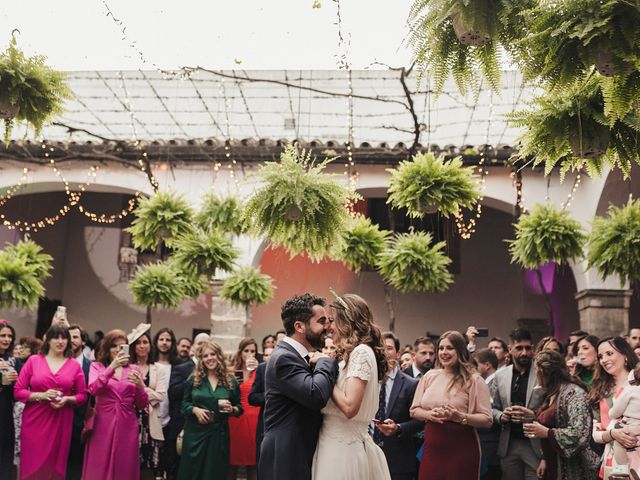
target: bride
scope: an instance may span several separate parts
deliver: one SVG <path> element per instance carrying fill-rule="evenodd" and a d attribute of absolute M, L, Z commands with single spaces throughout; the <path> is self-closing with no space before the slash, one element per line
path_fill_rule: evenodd
<path fill-rule="evenodd" d="M 387 366 L 380 329 L 374 322 L 369 307 L 362 298 L 354 294 L 346 294 L 337 298 L 329 307 L 329 315 L 333 323 L 333 341 L 338 347 L 339 363 L 339 376 L 331 398 L 322 412 L 323 421 L 313 462 L 312 473 L 313 480 L 390 480 L 390 475 L 384 453 L 373 441 L 368 432 L 369 426 L 378 409 L 379 395 L 379 383 L 386 376 Z"/>

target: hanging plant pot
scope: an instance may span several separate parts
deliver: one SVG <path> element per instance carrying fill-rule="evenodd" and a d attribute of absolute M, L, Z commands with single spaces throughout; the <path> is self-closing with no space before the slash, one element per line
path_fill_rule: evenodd
<path fill-rule="evenodd" d="M 301 209 L 294 205 L 287 210 L 286 215 L 285 215 L 288 220 L 293 221 L 297 221 L 301 219 L 303 215 L 303 213 Z"/>
<path fill-rule="evenodd" d="M 10 103 L 9 99 L 0 99 L 0 118 L 7 121 L 12 121 L 19 112 L 19 105 Z"/>
<path fill-rule="evenodd" d="M 600 74 L 606 77 L 621 76 L 627 75 L 635 70 L 633 63 L 616 61 L 616 58 L 612 51 L 604 48 L 597 51 L 594 56 L 594 61 L 596 68 Z"/>
<path fill-rule="evenodd" d="M 429 202 L 431 203 L 427 203 L 426 208 L 425 206 L 424 211 L 428 214 L 436 214 L 438 211 L 438 205 L 435 203 Z"/>
<path fill-rule="evenodd" d="M 167 228 L 160 228 L 158 231 L 158 236 L 163 239 L 166 239 L 171 237 L 172 236 L 172 232 Z"/>
<path fill-rule="evenodd" d="M 609 143 L 609 129 L 605 126 L 597 124 L 589 129 L 583 129 L 581 139 L 579 127 L 571 128 L 569 134 L 569 141 L 574 155 L 579 158 L 592 159 L 602 156 L 607 150 Z"/>
<path fill-rule="evenodd" d="M 474 46 L 481 46 L 489 41 L 490 37 L 487 33 L 473 27 L 473 26 L 466 24 L 461 13 L 459 12 L 453 14 L 451 18 L 454 31 L 457 37 L 463 45 Z"/>

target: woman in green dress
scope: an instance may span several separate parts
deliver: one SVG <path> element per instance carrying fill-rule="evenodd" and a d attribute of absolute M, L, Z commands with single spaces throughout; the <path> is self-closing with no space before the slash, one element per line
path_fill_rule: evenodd
<path fill-rule="evenodd" d="M 178 476 L 178 480 L 201 480 L 226 479 L 229 464 L 230 440 L 228 422 L 229 415 L 238 416 L 242 414 L 238 382 L 227 368 L 222 350 L 215 342 L 207 341 L 201 348 L 197 356 L 197 364 L 193 373 L 186 382 L 182 405 L 182 412 L 186 418 L 182 453 Z"/>

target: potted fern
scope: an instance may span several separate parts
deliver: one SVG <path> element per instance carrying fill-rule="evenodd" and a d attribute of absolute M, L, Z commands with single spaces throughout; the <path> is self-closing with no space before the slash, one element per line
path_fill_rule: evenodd
<path fill-rule="evenodd" d="M 352 196 L 348 189 L 336 181 L 335 176 L 323 172 L 331 158 L 315 164 L 310 152 L 298 154 L 294 146 L 288 144 L 281 155 L 280 162 L 268 162 L 262 166 L 257 176 L 265 184 L 247 201 L 246 214 L 256 233 L 267 237 L 274 246 L 282 246 L 292 255 L 305 253 L 314 261 L 336 254 L 342 246 L 342 235 L 348 224 L 350 217 L 345 206 Z"/>
<path fill-rule="evenodd" d="M 252 314 L 251 305 L 265 304 L 273 298 L 274 290 L 273 282 L 271 277 L 260 272 L 260 270 L 251 266 L 245 266 L 237 269 L 224 281 L 220 293 L 221 297 L 237 305 L 241 305 L 245 308 L 246 312 L 245 336 L 250 336 L 252 327 Z"/>
<path fill-rule="evenodd" d="M 238 252 L 233 248 L 230 240 L 226 238 L 223 234 L 215 230 L 206 232 L 200 229 L 194 229 L 179 237 L 174 243 L 175 251 L 172 258 L 178 268 L 183 271 L 188 271 L 194 268 L 199 275 L 204 275 L 211 280 L 218 270 L 227 271 L 232 270 L 234 262 L 238 256 Z"/>
<path fill-rule="evenodd" d="M 525 268 L 533 270 L 536 274 L 540 288 L 545 300 L 550 318 L 551 333 L 553 336 L 553 306 L 545 287 L 541 270 L 541 266 L 551 262 L 561 265 L 567 265 L 569 261 L 581 258 L 586 237 L 580 223 L 570 218 L 567 211 L 559 211 L 553 205 L 536 204 L 530 212 L 521 216 L 515 227 L 515 240 L 507 240 L 512 263 L 516 263 Z"/>
<path fill-rule="evenodd" d="M 387 244 L 388 238 L 391 232 L 382 230 L 376 225 L 371 223 L 369 219 L 362 216 L 357 216 L 351 222 L 348 228 L 344 233 L 344 245 L 342 250 L 338 256 L 338 259 L 344 262 L 348 268 L 358 274 L 364 268 L 372 268 L 376 263 L 379 255 L 385 248 Z"/>
<path fill-rule="evenodd" d="M 588 268 L 595 268 L 603 279 L 612 275 L 618 276 L 622 286 L 626 282 L 634 284 L 640 281 L 640 200 L 630 200 L 626 205 L 619 207 L 611 205 L 608 210 L 606 217 L 595 217 L 591 232 L 588 237 L 587 245 L 588 251 Z"/>
<path fill-rule="evenodd" d="M 420 76 L 429 68 L 436 93 L 441 93 L 446 79 L 450 73 L 463 95 L 470 88 L 474 90 L 478 87 L 480 80 L 477 69 L 479 67 L 482 74 L 492 88 L 497 91 L 500 84 L 500 48 L 506 49 L 512 56 L 517 56 L 516 41 L 523 37 L 526 32 L 524 20 L 521 16 L 522 11 L 532 6 L 533 0 L 514 2 L 507 0 L 415 0 L 410 11 L 409 20 L 412 25 L 409 42 L 413 47 L 415 60 Z"/>
<path fill-rule="evenodd" d="M 159 262 L 139 267 L 135 276 L 129 284 L 129 289 L 133 294 L 135 302 L 139 305 L 146 307 L 146 319 L 147 323 L 151 323 L 151 309 L 160 306 L 167 308 L 175 308 L 186 298 L 183 281 L 180 278 L 179 272 L 171 263 Z"/>
<path fill-rule="evenodd" d="M 421 292 L 425 291 L 440 292 L 447 290 L 453 281 L 452 275 L 448 269 L 451 259 L 445 255 L 443 251 L 446 244 L 444 241 L 433 244 L 433 236 L 427 232 L 414 232 L 403 234 L 396 234 L 387 247 L 380 254 L 376 265 L 384 281 L 402 293 L 413 291 Z M 391 316 L 390 325 L 390 330 L 395 330 L 395 318 L 393 314 L 391 291 L 385 288 L 385 300 Z"/>
<path fill-rule="evenodd" d="M 177 238 L 191 231 L 191 226 L 193 214 L 191 207 L 182 195 L 169 191 L 159 191 L 149 198 L 142 198 L 133 213 L 135 217 L 131 226 L 127 229 L 132 235 L 132 241 L 137 248 L 144 249 L 157 249 L 162 241 L 168 246 L 172 247 Z"/>
<path fill-rule="evenodd" d="M 638 123 L 635 115 L 627 114 L 624 118 L 611 121 L 605 115 L 603 94 L 597 77 L 593 76 L 585 81 L 579 81 L 535 98 L 528 109 L 509 115 L 511 126 L 527 128 L 520 138 L 519 157 L 535 166 L 543 164 L 546 175 L 559 164 L 561 180 L 567 171 L 586 168 L 590 176 L 600 175 L 604 164 L 619 167 L 627 177 L 630 173 L 632 160 L 637 162 L 640 151 L 640 140 L 637 135 Z"/>
<path fill-rule="evenodd" d="M 206 195 L 203 200 L 201 208 L 195 217 L 195 224 L 205 231 L 214 230 L 231 233 L 235 235 L 239 235 L 245 233 L 248 229 L 248 225 L 244 215 L 244 207 L 240 200 L 232 196 L 222 198 L 212 193 Z"/>
<path fill-rule="evenodd" d="M 54 116 L 62 112 L 64 101 L 71 97 L 71 92 L 67 85 L 63 74 L 48 67 L 43 56 L 25 57 L 24 53 L 18 49 L 14 35 L 6 51 L 0 54 L 0 118 L 4 121 L 5 127 L 4 142 L 9 143 L 12 127 L 14 121 L 23 121 L 32 126 L 37 136 L 44 125 Z"/>
<path fill-rule="evenodd" d="M 524 14 L 532 32 L 521 40 L 521 46 L 529 54 L 521 57 L 524 74 L 529 78 L 540 78 L 551 87 L 561 86 L 570 84 L 589 73 L 594 64 L 602 76 L 626 76 L 640 66 L 640 52 L 638 48 L 637 29 L 640 22 L 640 5 L 636 2 L 624 0 L 564 0 L 560 2 L 552 0 L 542 0 Z"/>
<path fill-rule="evenodd" d="M 461 208 L 472 208 L 480 196 L 478 185 L 473 176 L 474 167 L 463 167 L 462 158 L 458 157 L 447 161 L 443 155 L 436 157 L 432 152 L 416 154 L 410 161 L 402 161 L 396 169 L 386 170 L 391 174 L 388 192 L 388 202 L 395 208 L 406 208 L 409 216 L 421 218 L 427 213 L 439 212 L 447 217 L 458 214 Z"/>
<path fill-rule="evenodd" d="M 43 252 L 43 248 L 34 242 L 34 241 L 26 239 L 28 240 L 22 240 L 14 244 L 8 244 L 5 251 L 10 254 L 21 259 L 27 267 L 31 268 L 36 278 L 40 281 L 50 277 L 50 272 L 52 268 L 52 262 L 53 258 L 49 255 Z"/>

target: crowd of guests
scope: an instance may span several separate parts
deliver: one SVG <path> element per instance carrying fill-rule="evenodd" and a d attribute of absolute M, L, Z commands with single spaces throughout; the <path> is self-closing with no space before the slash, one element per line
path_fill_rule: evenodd
<path fill-rule="evenodd" d="M 167 327 L 152 334 L 145 323 L 128 333 L 113 329 L 92 345 L 82 326 L 54 321 L 42 340 L 32 337 L 17 339 L 11 323 L 0 319 L 0 479 L 46 479 L 237 479 L 240 469 L 249 480 L 255 479 L 263 433 L 264 379 L 269 357 L 286 332 L 265 336 L 260 345 L 252 338 L 244 338 L 231 358 L 204 332 L 191 339 L 179 338 Z M 422 336 L 404 347 L 392 332 L 382 334 L 389 369 L 380 384 L 378 410 L 369 428 L 373 440 L 383 450 L 393 480 L 484 479 L 525 480 L 534 479 L 561 480 L 608 478 L 640 478 L 640 455 L 636 450 L 640 428 L 640 330 L 632 329 L 628 335 L 601 339 L 582 331 L 572 332 L 566 344 L 554 337 L 545 337 L 535 344 L 529 331 L 515 328 L 507 341 L 491 337 L 486 348 L 477 348 L 478 330 L 470 326 L 464 334 L 450 330 L 436 339 Z M 328 336 L 321 352 L 333 358 L 342 351 Z"/>

